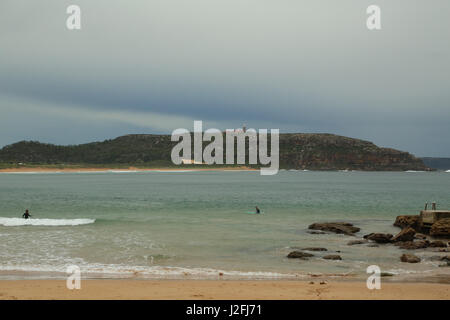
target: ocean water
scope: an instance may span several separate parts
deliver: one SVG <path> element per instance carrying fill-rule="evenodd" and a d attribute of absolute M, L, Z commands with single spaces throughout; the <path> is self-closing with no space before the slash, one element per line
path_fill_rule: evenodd
<path fill-rule="evenodd" d="M 370 232 L 398 233 L 399 229 L 392 226 L 396 216 L 402 214 L 418 214 L 426 202 L 436 201 L 440 209 L 450 209 L 450 174 L 446 172 L 327 172 L 283 171 L 274 176 L 262 176 L 257 172 L 241 171 L 117 172 L 0 174 L 0 278 L 63 277 L 68 265 L 78 265 L 85 278 L 115 277 L 189 279 L 285 279 L 308 277 L 311 273 L 340 277 L 362 277 L 369 265 L 379 265 L 382 271 L 402 275 L 448 274 L 448 268 L 440 268 L 430 257 L 440 254 L 431 250 L 413 251 L 424 260 L 418 264 L 401 263 L 398 258 L 406 251 L 390 245 L 368 248 L 366 244 L 350 246 L 345 244 Z M 307 232 L 308 224 L 325 221 L 347 221 L 362 229 L 355 237 L 334 234 L 314 235 Z M 328 252 L 313 252 L 314 257 L 306 261 L 285 258 L 291 250 L 306 247 L 326 247 Z M 343 257 L 341 261 L 323 260 L 321 256 L 337 252 Z M 27 207 L 33 216 L 30 220 L 19 219 Z M 264 211 L 262 215 L 249 214 L 257 204 Z"/>

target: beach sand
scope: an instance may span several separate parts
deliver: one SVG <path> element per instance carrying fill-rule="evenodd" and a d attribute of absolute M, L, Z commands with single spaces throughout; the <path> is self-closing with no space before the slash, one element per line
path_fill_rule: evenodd
<path fill-rule="evenodd" d="M 446 284 L 426 283 L 383 283 L 380 290 L 368 290 L 365 282 L 332 281 L 325 284 L 315 281 L 313 285 L 308 281 L 245 281 L 181 280 L 121 280 L 82 280 L 80 290 L 68 290 L 65 280 L 0 280 L 0 299 L 12 300 L 21 299 L 41 299 L 45 300 L 54 299 L 58 300 L 71 299 L 91 299 L 95 300 L 114 299 L 185 300 L 263 300 L 268 299 L 279 300 L 361 299 L 368 300 L 385 299 L 392 300 L 417 299 L 450 300 L 450 285 Z"/>

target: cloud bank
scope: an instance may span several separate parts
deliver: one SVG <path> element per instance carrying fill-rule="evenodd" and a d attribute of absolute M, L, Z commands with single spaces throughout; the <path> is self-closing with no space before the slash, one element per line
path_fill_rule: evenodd
<path fill-rule="evenodd" d="M 180 0 L 120 1 L 116 0 L 76 1 L 82 10 L 82 31 L 68 31 L 65 26 L 66 9 L 73 1 L 44 1 L 4 0 L 0 5 L 0 146 L 26 139 L 65 144 L 79 143 L 109 138 L 128 133 L 169 133 L 177 127 L 192 128 L 192 120 L 203 120 L 205 125 L 221 129 L 239 127 L 243 123 L 256 128 L 278 128 L 283 132 L 329 132 L 373 141 L 379 145 L 402 149 L 420 156 L 450 156 L 450 40 L 449 2 L 445 0 L 427 2 L 418 0 L 378 1 L 382 11 L 382 30 L 370 33 L 365 26 L 366 9 L 372 2 L 363 0 L 323 1 L 301 0 Z"/>

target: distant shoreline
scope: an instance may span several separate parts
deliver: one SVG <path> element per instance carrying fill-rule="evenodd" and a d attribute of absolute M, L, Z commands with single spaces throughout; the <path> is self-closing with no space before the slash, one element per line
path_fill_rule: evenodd
<path fill-rule="evenodd" d="M 247 171 L 259 171 L 260 168 L 241 166 L 226 167 L 214 166 L 209 168 L 204 165 L 192 165 L 180 167 L 139 167 L 129 166 L 125 167 L 115 166 L 101 166 L 97 167 L 85 166 L 67 166 L 67 167 L 57 165 L 53 166 L 34 166 L 12 167 L 0 167 L 0 173 L 92 173 L 97 172 L 101 173 L 106 172 L 167 172 L 212 171 L 234 171 L 238 172 Z M 431 172 L 450 172 L 450 170 L 429 170 L 431 171 L 407 170 L 404 171 L 400 170 L 396 171 L 392 170 L 340 170 L 336 169 L 332 170 L 306 169 L 288 169 L 280 168 L 279 171 L 300 171 L 333 172 L 414 172 L 420 173 Z"/>
<path fill-rule="evenodd" d="M 54 173 L 63 172 L 71 173 L 94 172 L 108 172 L 112 171 L 131 172 L 137 172 L 165 171 L 169 172 L 174 171 L 178 171 L 182 172 L 189 171 L 257 171 L 260 169 L 251 168 L 243 166 L 241 167 L 224 167 L 208 168 L 202 167 L 196 168 L 194 165 L 190 167 L 174 168 L 165 167 L 159 168 L 147 168 L 129 167 L 125 168 L 109 167 L 67 167 L 63 168 L 53 167 L 24 167 L 6 168 L 0 169 L 0 173 L 30 173 L 34 172 L 45 173 Z"/>

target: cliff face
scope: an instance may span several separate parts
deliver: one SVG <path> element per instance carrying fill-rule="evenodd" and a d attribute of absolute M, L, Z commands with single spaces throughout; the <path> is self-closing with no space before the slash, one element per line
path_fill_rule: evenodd
<path fill-rule="evenodd" d="M 428 170 L 422 161 L 408 153 L 386 148 L 380 148 L 370 142 L 329 134 L 280 134 L 280 167 L 288 169 L 333 170 L 382 170 L 387 171 Z M 34 142 L 21 142 L 7 146 L 0 150 L 0 163 L 49 164 L 120 164 L 141 165 L 150 164 L 171 165 L 170 155 L 172 147 L 177 143 L 171 142 L 171 135 L 127 135 L 111 140 L 71 146 L 59 146 Z"/>

